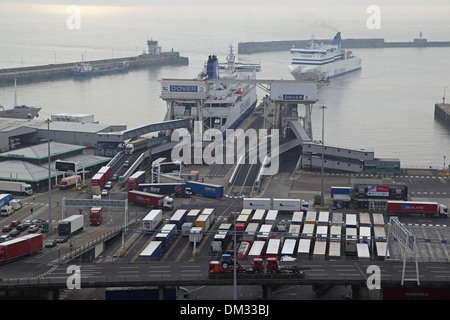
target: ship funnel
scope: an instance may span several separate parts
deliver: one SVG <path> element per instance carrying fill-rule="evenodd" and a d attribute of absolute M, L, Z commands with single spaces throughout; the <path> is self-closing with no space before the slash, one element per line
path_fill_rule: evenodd
<path fill-rule="evenodd" d="M 206 69 L 206 74 L 207 72 L 208 79 L 217 79 L 218 77 L 218 60 L 216 56 L 214 55 L 208 57 L 208 59 Z"/>

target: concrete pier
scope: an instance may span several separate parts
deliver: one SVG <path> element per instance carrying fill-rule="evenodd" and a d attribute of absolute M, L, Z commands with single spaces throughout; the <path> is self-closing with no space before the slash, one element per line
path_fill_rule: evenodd
<path fill-rule="evenodd" d="M 71 62 L 73 63 L 53 64 L 18 68 L 0 69 L 0 84 L 13 84 L 15 78 L 21 82 L 34 81 L 43 81 L 57 78 L 72 77 L 71 70 L 77 62 Z M 86 61 L 92 65 L 128 61 L 130 70 L 151 66 L 164 65 L 188 65 L 188 58 L 179 56 L 181 55 L 177 52 L 162 52 L 161 54 L 155 55 L 146 54 L 132 57 L 127 57 L 110 59 Z"/>
<path fill-rule="evenodd" d="M 450 128 L 450 104 L 442 104 L 436 103 L 435 106 L 435 113 L 434 111 L 435 118 L 439 119 L 440 120 Z"/>

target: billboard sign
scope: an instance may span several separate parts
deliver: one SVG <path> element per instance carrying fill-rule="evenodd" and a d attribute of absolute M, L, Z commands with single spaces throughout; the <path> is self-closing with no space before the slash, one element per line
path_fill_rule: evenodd
<path fill-rule="evenodd" d="M 383 186 L 378 185 L 374 186 L 368 186 L 367 196 L 372 197 L 388 197 L 389 195 L 389 186 Z"/>
<path fill-rule="evenodd" d="M 293 82 L 285 82 L 272 82 L 270 90 L 270 96 L 271 100 L 275 101 L 296 102 L 316 102 L 318 98 L 317 97 L 317 83 Z"/>
<path fill-rule="evenodd" d="M 161 99 L 206 99 L 207 95 L 207 86 L 204 81 L 190 80 L 176 80 L 173 79 L 169 80 L 161 80 Z"/>

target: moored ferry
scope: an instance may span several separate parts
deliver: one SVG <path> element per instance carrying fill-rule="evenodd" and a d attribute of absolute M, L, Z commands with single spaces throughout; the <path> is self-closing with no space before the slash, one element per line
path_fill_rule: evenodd
<path fill-rule="evenodd" d="M 202 121 L 205 129 L 217 129 L 224 133 L 227 129 L 234 129 L 253 111 L 256 106 L 257 101 L 256 84 L 249 81 L 241 82 L 238 80 L 256 80 L 257 65 L 244 67 L 240 64 L 236 69 L 235 58 L 231 49 L 226 63 L 220 65 L 216 55 L 210 55 L 203 70 L 195 80 L 163 80 L 162 89 L 162 98 L 168 102 L 168 112 L 165 120 L 184 119 L 189 118 L 195 121 Z"/>

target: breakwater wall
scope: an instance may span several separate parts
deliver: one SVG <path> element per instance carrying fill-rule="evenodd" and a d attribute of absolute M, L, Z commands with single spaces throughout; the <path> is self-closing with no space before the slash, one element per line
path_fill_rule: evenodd
<path fill-rule="evenodd" d="M 408 42 L 386 42 L 384 38 L 370 38 L 368 39 L 342 39 L 342 47 L 351 49 L 360 48 L 383 48 L 426 47 L 450 47 L 450 41 L 432 42 L 427 41 L 427 39 L 414 39 L 414 41 Z M 303 48 L 310 45 L 311 40 L 287 40 L 283 41 L 252 42 L 242 42 L 238 44 L 238 54 L 249 54 L 262 52 L 281 51 L 288 51 L 292 48 Z M 331 39 L 314 39 L 315 43 L 331 44 Z"/>
<path fill-rule="evenodd" d="M 42 81 L 51 80 L 57 78 L 72 77 L 71 70 L 77 62 L 71 62 L 73 63 L 53 64 L 28 67 L 16 68 L 0 69 L 0 84 L 13 84 L 16 78 L 19 82 Z M 128 61 L 129 63 L 129 70 L 161 65 L 189 65 L 189 60 L 185 57 L 181 57 L 178 52 L 163 52 L 159 55 L 150 55 L 146 54 L 132 57 L 115 58 L 109 59 L 85 61 L 91 63 L 92 65 Z"/>
<path fill-rule="evenodd" d="M 449 129 L 450 127 L 450 104 L 442 104 L 436 103 L 435 105 L 435 109 L 434 113 L 435 117 L 436 118 L 443 122 Z"/>

